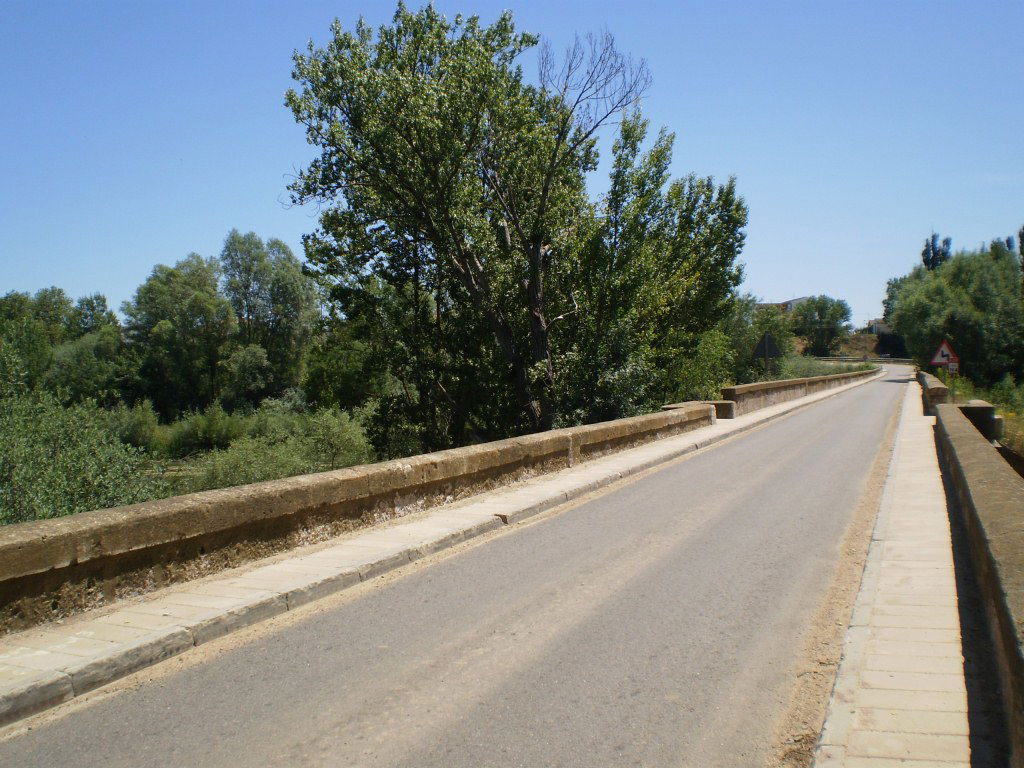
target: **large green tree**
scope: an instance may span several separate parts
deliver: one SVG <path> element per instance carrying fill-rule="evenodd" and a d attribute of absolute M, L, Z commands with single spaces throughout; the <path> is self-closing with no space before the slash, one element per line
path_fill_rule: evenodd
<path fill-rule="evenodd" d="M 456 307 L 461 323 L 488 329 L 514 396 L 522 429 L 548 428 L 555 420 L 554 374 L 550 322 L 573 307 L 568 296 L 553 294 L 550 277 L 568 250 L 586 209 L 584 175 L 596 164 L 595 133 L 636 99 L 648 84 L 647 70 L 617 51 L 609 35 L 577 42 L 559 64 L 547 49 L 542 52 L 540 85 L 528 84 L 515 60 L 538 39 L 515 31 L 509 12 L 488 27 L 476 17 L 446 19 L 431 6 L 413 13 L 400 4 L 391 24 L 375 32 L 362 21 L 349 33 L 336 21 L 327 47 L 296 54 L 294 76 L 300 87 L 287 93 L 287 104 L 321 153 L 292 186 L 295 202 L 319 201 L 327 205 L 317 232 L 307 238 L 307 256 L 321 276 L 357 277 L 418 261 L 437 270 L 436 286 L 458 285 L 440 300 Z"/>
<path fill-rule="evenodd" d="M 839 343 L 850 331 L 851 310 L 846 301 L 822 295 L 812 297 L 800 304 L 793 310 L 792 329 L 796 335 L 804 337 L 807 343 L 805 354 L 826 356 L 835 352 Z"/>
<path fill-rule="evenodd" d="M 162 417 L 172 418 L 187 410 L 204 408 L 216 399 L 219 392 L 220 363 L 229 353 L 228 345 L 236 326 L 236 319 L 230 303 L 219 289 L 220 269 L 218 262 L 193 253 L 172 267 L 158 265 L 147 280 L 138 288 L 133 299 L 123 305 L 128 339 L 141 357 L 141 373 L 145 391 Z"/>
<path fill-rule="evenodd" d="M 613 152 L 609 191 L 595 208 L 588 234 L 580 240 L 579 252 L 559 262 L 558 285 L 574 306 L 553 325 L 554 347 L 562 367 L 559 383 L 561 418 L 566 424 L 642 412 L 678 395 L 682 368 L 691 369 L 694 356 L 707 357 L 708 341 L 700 338 L 726 314 L 743 271 L 736 261 L 743 244 L 747 210 L 732 181 L 716 186 L 711 178 L 688 177 L 671 182 L 669 175 L 674 135 L 662 130 L 648 150 L 642 150 L 649 125 L 637 111 L 623 118 Z"/>
<path fill-rule="evenodd" d="M 699 334 L 720 319 L 741 273 L 735 261 L 742 244 L 747 212 L 733 185 L 695 177 L 669 182 L 672 136 L 664 132 L 643 152 L 648 125 L 631 107 L 650 82 L 646 67 L 619 52 L 608 34 L 576 41 L 561 60 L 542 47 L 538 83 L 527 82 L 516 58 L 538 38 L 516 33 L 508 12 L 486 27 L 475 17 L 448 21 L 430 6 L 414 13 L 400 5 L 392 23 L 375 32 L 363 23 L 348 33 L 336 21 L 329 45 L 296 54 L 294 75 L 300 86 L 286 100 L 320 154 L 292 186 L 295 202 L 317 201 L 324 205 L 319 228 L 305 240 L 310 268 L 329 291 L 342 323 L 359 328 L 371 366 L 381 372 L 374 399 L 380 425 L 409 424 L 410 434 L 374 440 L 433 447 L 635 412 L 664 396 L 672 365 L 697 346 Z M 595 138 L 602 125 L 620 119 L 609 195 L 592 203 L 584 182 L 597 163 Z"/>
<path fill-rule="evenodd" d="M 251 370 L 259 353 L 251 349 L 236 360 L 231 370 L 236 377 L 235 388 L 249 388 L 250 394 L 262 391 L 275 394 L 300 384 L 308 346 L 319 319 L 319 304 L 315 283 L 303 272 L 302 265 L 284 242 L 272 238 L 265 243 L 253 231 L 244 235 L 233 229 L 227 237 L 220 257 L 225 294 L 230 301 L 238 321 L 237 340 L 242 348 L 257 346 L 264 350 L 268 373 L 262 385 L 236 380 L 241 370 Z"/>

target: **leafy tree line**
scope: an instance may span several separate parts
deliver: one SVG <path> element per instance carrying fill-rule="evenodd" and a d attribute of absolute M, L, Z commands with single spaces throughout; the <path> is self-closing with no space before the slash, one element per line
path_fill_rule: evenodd
<path fill-rule="evenodd" d="M 884 302 L 885 318 L 904 339 L 911 355 L 922 365 L 927 365 L 942 340 L 947 338 L 961 359 L 961 373 L 980 387 L 990 387 L 1004 380 L 1010 388 L 1024 377 L 1024 298 L 1021 263 L 1024 258 L 1024 232 L 1023 228 L 1018 237 L 999 238 L 977 249 L 954 252 L 949 237 L 936 248 L 938 236 L 934 234 L 926 241 L 921 263 L 908 274 L 889 281 Z"/>
<path fill-rule="evenodd" d="M 321 205 L 318 227 L 304 238 L 305 265 L 277 240 L 231 231 L 217 259 L 191 254 L 173 266 L 158 265 L 116 316 L 99 294 L 74 301 L 59 289 L 7 294 L 0 301 L 0 518 L 10 522 L 451 447 L 538 430 L 643 413 L 670 401 L 717 397 L 721 385 L 779 375 L 808 375 L 810 364 L 793 361 L 794 318 L 738 292 L 748 210 L 733 181 L 669 174 L 675 135 L 663 129 L 653 133 L 638 104 L 651 79 L 645 64 L 619 51 L 609 34 L 577 39 L 562 56 L 515 28 L 508 12 L 488 27 L 475 17 L 447 19 L 429 6 L 414 12 L 400 4 L 391 24 L 374 30 L 361 22 L 350 32 L 336 22 L 326 47 L 297 52 L 288 107 L 319 154 L 290 187 L 295 202 Z M 829 299 L 804 324 L 828 347 L 849 313 Z M 598 165 L 597 136 L 615 126 L 606 192 L 592 196 L 587 181 Z M 769 330 L 788 356 L 771 370 L 751 355 L 759 336 Z M 531 81 L 519 63 L 524 52 L 538 46 L 539 76 Z M 45 482 L 51 491 L 33 496 L 33 485 Z"/>
<path fill-rule="evenodd" d="M 123 307 L 123 324 L 100 294 L 73 300 L 57 287 L 31 294 L 11 292 L 0 299 L 0 522 L 12 522 L 136 502 L 168 495 L 339 467 L 374 459 L 360 422 L 330 403 L 320 406 L 307 403 L 301 386 L 310 348 L 321 327 L 321 309 L 315 285 L 283 242 L 231 231 L 217 260 L 191 254 L 171 268 L 160 264 Z"/>
<path fill-rule="evenodd" d="M 58 393 L 70 404 L 92 399 L 105 406 L 149 401 L 165 421 L 220 401 L 227 407 L 251 406 L 301 384 L 306 351 L 321 316 L 315 286 L 285 244 L 272 239 L 265 244 L 253 233 L 230 232 L 219 259 L 207 259 L 193 253 L 171 267 L 160 264 L 122 307 L 125 319 L 123 325 L 100 293 L 74 301 L 60 288 L 43 289 L 32 295 L 13 291 L 0 298 L 0 356 L 17 361 L 24 386 Z"/>

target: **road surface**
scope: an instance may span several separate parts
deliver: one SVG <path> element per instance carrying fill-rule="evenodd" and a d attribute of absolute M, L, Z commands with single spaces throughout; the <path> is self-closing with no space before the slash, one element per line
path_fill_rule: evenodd
<path fill-rule="evenodd" d="M 241 641 L 228 638 L 143 684 L 119 684 L 114 691 L 41 718 L 0 742 L 0 766 L 351 766 L 427 767 L 543 766 L 757 766 L 765 759 L 776 721 L 786 705 L 803 633 L 828 587 L 842 538 L 910 371 L 895 367 L 886 378 L 850 390 L 560 512 L 499 533 L 291 617 L 272 620 Z"/>

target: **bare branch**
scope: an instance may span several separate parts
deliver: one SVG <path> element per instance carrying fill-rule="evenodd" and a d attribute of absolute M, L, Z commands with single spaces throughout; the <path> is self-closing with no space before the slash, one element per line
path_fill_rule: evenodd
<path fill-rule="evenodd" d="M 577 36 L 566 51 L 560 67 L 556 66 L 550 44 L 545 42 L 540 55 L 540 84 L 547 92 L 559 98 L 567 109 L 572 128 L 582 137 L 588 138 L 614 115 L 639 99 L 650 88 L 651 76 L 645 61 L 641 59 L 635 60 L 617 49 L 614 37 L 605 29 L 599 34 L 590 33 L 582 40 Z"/>

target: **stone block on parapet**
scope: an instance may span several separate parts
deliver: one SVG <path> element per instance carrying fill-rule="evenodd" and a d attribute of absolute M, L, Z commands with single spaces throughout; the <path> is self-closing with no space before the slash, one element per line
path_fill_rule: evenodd
<path fill-rule="evenodd" d="M 918 373 L 918 380 L 921 386 L 926 409 L 931 412 L 936 405 L 948 402 L 948 389 L 944 383 L 933 375 L 920 370 Z"/>
<path fill-rule="evenodd" d="M 983 400 L 973 399 L 958 406 L 960 410 L 983 436 L 990 441 L 998 441 L 1002 436 L 1003 419 L 998 416 L 994 405 Z"/>
<path fill-rule="evenodd" d="M 677 410 L 695 405 L 695 404 L 710 405 L 714 407 L 715 415 L 715 419 L 728 419 L 735 418 L 735 402 L 731 400 L 708 400 L 704 401 L 686 401 L 667 404 L 661 407 L 661 411 L 668 411 Z"/>

